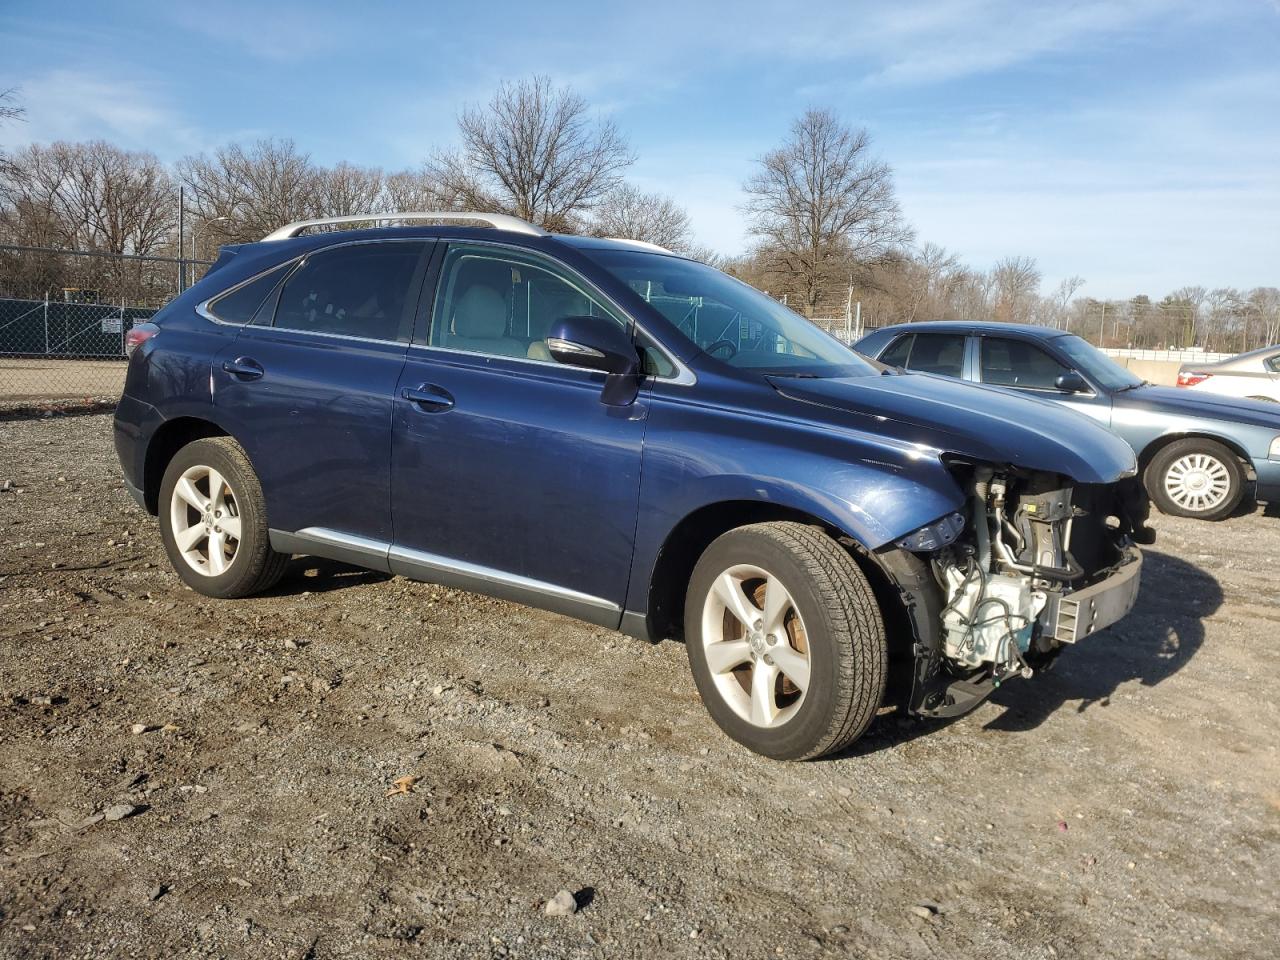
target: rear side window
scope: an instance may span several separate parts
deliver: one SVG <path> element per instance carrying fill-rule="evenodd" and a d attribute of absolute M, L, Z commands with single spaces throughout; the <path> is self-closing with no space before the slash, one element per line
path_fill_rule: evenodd
<path fill-rule="evenodd" d="M 911 371 L 934 374 L 958 378 L 962 378 L 966 336 L 962 334 L 916 334 L 912 344 L 906 366 Z"/>
<path fill-rule="evenodd" d="M 1271 372 L 1280 373 L 1280 354 L 1265 359 L 1265 365 Z"/>
<path fill-rule="evenodd" d="M 900 367 L 905 367 L 911 350 L 914 335 L 908 334 L 898 338 L 879 358 L 881 362 L 891 366 Z"/>
<path fill-rule="evenodd" d="M 396 241 L 344 245 L 312 253 L 284 283 L 275 313 L 274 327 L 312 333 L 391 341 L 410 339 L 428 243 Z"/>
<path fill-rule="evenodd" d="M 230 324 L 242 325 L 250 323 L 259 309 L 273 292 L 280 281 L 293 265 L 292 261 L 281 265 L 235 288 L 211 301 L 208 309 L 218 320 Z"/>
<path fill-rule="evenodd" d="M 982 382 L 990 384 L 1049 390 L 1056 389 L 1056 378 L 1071 371 L 1037 346 L 1026 341 L 992 337 L 984 337 L 981 342 L 981 370 Z"/>

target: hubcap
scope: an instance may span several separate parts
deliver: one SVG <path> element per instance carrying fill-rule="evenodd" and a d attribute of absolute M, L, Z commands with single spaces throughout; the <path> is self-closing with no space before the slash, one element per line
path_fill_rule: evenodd
<path fill-rule="evenodd" d="M 1173 502 L 1183 509 L 1194 512 L 1205 512 L 1220 506 L 1229 497 L 1231 484 L 1229 471 L 1224 463 L 1212 455 L 1202 453 L 1186 454 L 1172 463 L 1166 473 L 1164 480 L 1165 491 Z"/>
<path fill-rule="evenodd" d="M 226 571 L 235 559 L 241 540 L 241 516 L 234 491 L 218 471 L 206 465 L 196 465 L 184 472 L 174 487 L 170 510 L 172 533 L 183 560 L 194 570 L 203 575 L 216 576 Z"/>
<path fill-rule="evenodd" d="M 716 578 L 705 600 L 702 618 L 702 640 L 707 663 L 717 692 L 740 718 L 758 727 L 778 727 L 790 720 L 800 708 L 810 683 L 810 657 L 806 630 L 791 594 L 776 577 L 758 566 L 744 564 L 732 566 Z"/>

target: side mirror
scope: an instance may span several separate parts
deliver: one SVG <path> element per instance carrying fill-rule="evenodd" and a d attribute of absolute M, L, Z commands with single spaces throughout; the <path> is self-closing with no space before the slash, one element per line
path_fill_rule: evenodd
<path fill-rule="evenodd" d="M 635 400 L 642 377 L 642 369 L 638 351 L 628 332 L 610 318 L 590 316 L 569 316 L 553 324 L 545 342 L 552 357 L 562 364 L 600 371 L 608 375 L 601 401 L 612 406 L 626 406 Z"/>
<path fill-rule="evenodd" d="M 1055 387 L 1060 391 L 1067 393 L 1090 393 L 1090 387 L 1084 379 L 1078 372 L 1071 371 L 1057 377 L 1055 381 Z"/>

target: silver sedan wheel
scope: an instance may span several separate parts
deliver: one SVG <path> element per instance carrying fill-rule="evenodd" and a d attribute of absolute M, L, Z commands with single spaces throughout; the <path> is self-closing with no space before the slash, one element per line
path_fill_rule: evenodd
<path fill-rule="evenodd" d="M 225 572 L 234 560 L 241 543 L 241 517 L 235 493 L 222 475 L 214 468 L 204 465 L 196 465 L 185 471 L 175 485 L 171 499 L 170 514 L 172 533 L 180 555 L 191 568 L 206 576 L 217 576 Z"/>
<path fill-rule="evenodd" d="M 1171 500 L 1182 509 L 1193 512 L 1206 512 L 1216 508 L 1226 501 L 1231 493 L 1231 476 L 1225 464 L 1215 456 L 1204 453 L 1189 453 L 1170 464 L 1164 476 L 1164 488 Z"/>
<path fill-rule="evenodd" d="M 707 665 L 718 693 L 740 718 L 758 727 L 775 728 L 787 723 L 799 710 L 811 681 L 811 665 L 807 635 L 801 616 L 789 591 L 774 575 L 755 565 L 735 565 L 717 576 L 704 602 L 701 633 Z"/>

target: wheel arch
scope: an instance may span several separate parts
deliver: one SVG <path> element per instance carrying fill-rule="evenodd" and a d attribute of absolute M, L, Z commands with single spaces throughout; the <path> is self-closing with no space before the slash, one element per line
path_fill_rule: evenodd
<path fill-rule="evenodd" d="M 658 552 L 649 581 L 644 614 L 644 634 L 654 640 L 670 637 L 682 640 L 685 600 L 693 569 L 708 546 L 720 536 L 734 529 L 756 523 L 789 521 L 817 527 L 846 548 L 870 581 L 889 629 L 889 620 L 896 618 L 899 592 L 892 575 L 877 557 L 884 549 L 874 551 L 864 546 L 856 536 L 832 522 L 802 508 L 764 501 L 735 499 L 704 504 L 686 515 L 671 529 Z"/>
<path fill-rule="evenodd" d="M 1238 442 L 1229 437 L 1205 431 L 1190 430 L 1181 432 L 1165 434 L 1154 439 L 1138 454 L 1139 474 L 1145 478 L 1145 474 L 1151 463 L 1162 450 L 1176 442 L 1191 439 L 1205 440 L 1217 443 L 1232 451 L 1241 462 L 1248 475 L 1253 469 L 1252 458 Z"/>
<path fill-rule="evenodd" d="M 145 506 L 150 515 L 157 515 L 159 507 L 159 491 L 164 472 L 177 452 L 192 441 L 209 437 L 232 435 L 228 431 L 212 420 L 194 416 L 181 416 L 166 421 L 155 430 L 147 445 L 144 463 L 143 480 L 143 493 Z"/>

